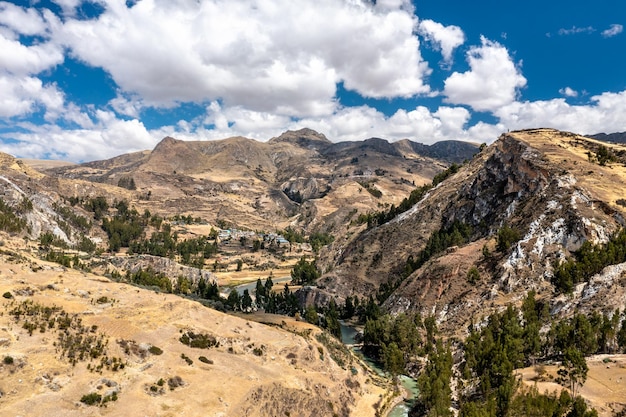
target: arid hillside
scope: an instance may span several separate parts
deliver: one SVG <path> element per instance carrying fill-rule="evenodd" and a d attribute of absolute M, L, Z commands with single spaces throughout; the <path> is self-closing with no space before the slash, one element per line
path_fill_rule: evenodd
<path fill-rule="evenodd" d="M 330 271 L 319 282 L 319 292 L 342 299 L 350 295 L 366 296 L 378 292 L 386 300 L 384 305 L 392 311 L 419 311 L 425 314 L 435 313 L 439 324 L 452 330 L 464 328 L 471 320 L 477 320 L 507 304 L 521 299 L 528 290 L 535 289 L 557 311 L 565 312 L 586 306 L 614 308 L 626 303 L 626 294 L 623 289 L 623 265 L 618 265 L 619 272 L 607 272 L 586 280 L 573 282 L 574 297 L 562 296 L 555 281 L 555 265 L 573 257 L 585 242 L 602 245 L 624 225 L 626 169 L 626 147 L 607 144 L 572 134 L 548 129 L 536 129 L 505 134 L 438 185 L 425 191 L 424 197 L 411 208 L 380 225 L 364 229 L 352 236 L 348 243 L 336 244 L 324 253 L 323 266 Z M 514 236 L 504 247 L 497 247 L 501 230 L 511 230 Z"/>
<path fill-rule="evenodd" d="M 0 357 L 0 407 L 3 415 L 96 416 L 150 415 L 157 416 L 268 416 L 373 415 L 390 393 L 384 381 L 379 381 L 345 350 L 339 350 L 316 327 L 287 318 L 272 327 L 221 313 L 175 295 L 165 294 L 113 282 L 101 276 L 81 272 L 20 255 L 17 251 L 20 244 L 5 238 L 0 255 Z"/>
<path fill-rule="evenodd" d="M 315 241 L 297 242 L 298 237 L 319 230 L 327 237 L 360 227 L 355 221 L 362 214 L 398 203 L 412 188 L 426 182 L 451 163 L 469 158 L 478 149 L 475 145 L 450 142 L 430 147 L 405 141 L 394 144 L 378 139 L 336 145 L 313 131 L 288 132 L 264 144 L 241 137 L 212 142 L 185 142 L 166 137 L 155 149 L 80 165 L 18 160 L 2 153 L 0 184 L 0 309 L 0 405 L 10 415 L 167 415 L 265 416 L 288 415 L 373 415 L 387 409 L 397 396 L 387 380 L 375 376 L 338 342 L 317 327 L 283 316 L 247 315 L 242 319 L 204 306 L 225 309 L 226 298 L 213 293 L 213 302 L 197 291 L 201 284 L 227 286 L 277 274 L 289 275 L 290 268 L 300 257 L 314 257 Z M 296 240 L 287 242 L 276 230 L 292 229 Z M 195 297 L 196 302 L 167 292 Z"/>
<path fill-rule="evenodd" d="M 393 144 L 379 138 L 355 142 L 333 143 L 322 135 L 308 128 L 293 132 L 289 131 L 264 143 L 241 137 L 212 141 L 194 142 L 165 138 L 151 151 L 119 156 L 109 160 L 48 169 L 46 173 L 55 178 L 76 179 L 126 188 L 132 192 L 131 200 L 140 212 L 146 209 L 161 215 L 191 215 L 202 218 L 213 224 L 219 222 L 254 230 L 275 230 L 291 225 L 310 231 L 331 231 L 338 233 L 360 213 L 375 210 L 382 206 L 396 204 L 417 185 L 429 182 L 434 175 L 453 163 L 469 159 L 478 150 L 475 144 L 450 141 L 429 146 L 405 140 Z"/>

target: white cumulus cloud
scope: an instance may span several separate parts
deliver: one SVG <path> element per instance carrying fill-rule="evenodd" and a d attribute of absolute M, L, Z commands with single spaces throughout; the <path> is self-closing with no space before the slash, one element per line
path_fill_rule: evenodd
<path fill-rule="evenodd" d="M 452 56 L 455 49 L 465 42 L 465 37 L 464 33 L 460 27 L 452 25 L 448 26 L 444 26 L 443 24 L 428 19 L 420 21 L 418 29 L 421 35 L 439 49 L 440 49 L 445 63 L 449 65 L 453 60 Z"/>
<path fill-rule="evenodd" d="M 424 79 L 431 71 L 419 53 L 419 40 L 414 32 L 417 22 L 409 1 L 381 2 L 373 5 L 356 1 L 326 0 L 315 2 L 298 2 L 279 0 L 273 2 L 209 0 L 194 2 L 183 0 L 144 0 L 129 8 L 124 2 L 106 2 L 104 12 L 95 20 L 68 20 L 56 34 L 73 56 L 93 66 L 105 69 L 125 93 L 140 96 L 144 105 L 166 107 L 182 102 L 206 102 L 218 99 L 230 106 L 240 105 L 255 111 L 272 112 L 299 117 L 332 113 L 336 106 L 335 95 L 338 82 L 364 96 L 379 98 L 407 97 L 430 92 Z"/>
<path fill-rule="evenodd" d="M 16 40 L 9 39 L 0 32 L 0 71 L 15 74 L 25 75 L 30 74 L 37 74 L 63 62 L 64 56 L 61 49 L 56 45 L 49 43 L 26 46 Z"/>
<path fill-rule="evenodd" d="M 47 30 L 48 26 L 43 17 L 35 9 L 29 8 L 24 8 L 8 2 L 0 2 L 0 25 L 10 28 L 14 32 L 25 35 L 39 35 L 43 33 Z"/>
<path fill-rule="evenodd" d="M 445 81 L 444 92 L 447 102 L 455 104 L 466 104 L 479 111 L 492 111 L 515 101 L 518 89 L 526 85 L 526 80 L 512 60 L 506 48 L 497 42 L 481 37 L 481 46 L 474 46 L 467 52 L 467 60 L 471 69 L 463 73 L 455 72 Z"/>
<path fill-rule="evenodd" d="M 592 134 L 602 132 L 611 132 L 626 131 L 626 121 L 622 116 L 626 110 L 626 90 L 618 93 L 605 93 L 591 97 L 590 103 L 579 105 L 570 105 L 563 98 L 549 100 L 535 101 L 515 102 L 501 108 L 496 113 L 501 123 L 509 129 L 520 129 L 525 128 L 548 127 L 570 131 L 582 134 Z"/>
<path fill-rule="evenodd" d="M 7 118 L 29 114 L 42 107 L 47 113 L 47 118 L 62 111 L 64 100 L 64 95 L 55 85 L 44 85 L 41 80 L 36 77 L 4 75 L 0 71 L 0 117 Z"/>
<path fill-rule="evenodd" d="M 117 119 L 106 114 L 99 114 L 102 118 L 93 128 L 85 129 L 64 129 L 54 124 L 35 126 L 26 126 L 28 131 L 15 134 L 13 138 L 19 142 L 0 145 L 0 149 L 5 152 L 22 157 L 44 159 L 55 159 L 79 162 L 109 158 L 124 153 L 153 148 L 158 142 L 147 130 L 141 122 L 135 119 L 126 121 Z"/>
<path fill-rule="evenodd" d="M 559 88 L 559 93 L 564 96 L 569 97 L 576 97 L 578 96 L 578 92 L 570 87 L 568 86 L 560 89 Z"/>

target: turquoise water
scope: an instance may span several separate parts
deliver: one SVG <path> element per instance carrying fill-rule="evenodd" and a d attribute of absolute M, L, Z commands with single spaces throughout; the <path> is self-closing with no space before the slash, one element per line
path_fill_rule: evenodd
<path fill-rule="evenodd" d="M 403 375 L 399 377 L 403 386 L 410 394 L 410 398 L 395 406 L 388 415 L 388 417 L 407 417 L 410 409 L 413 403 L 414 399 L 418 394 L 417 382 L 408 376 Z M 356 329 L 340 321 L 342 335 L 341 339 L 344 344 L 351 345 L 355 344 L 355 337 L 358 332 Z M 354 352 L 361 357 L 368 366 L 380 375 L 384 375 L 384 372 L 379 363 L 376 362 L 364 355 L 359 348 L 353 348 Z"/>
<path fill-rule="evenodd" d="M 243 284 L 235 287 L 237 291 L 242 296 L 246 288 L 248 290 L 250 295 L 254 300 L 255 296 L 256 285 L 257 281 L 252 282 L 247 284 Z M 287 276 L 289 277 L 272 278 L 272 282 L 275 284 L 283 283 L 291 281 L 291 277 Z M 262 284 L 265 284 L 266 279 L 262 279 Z"/>

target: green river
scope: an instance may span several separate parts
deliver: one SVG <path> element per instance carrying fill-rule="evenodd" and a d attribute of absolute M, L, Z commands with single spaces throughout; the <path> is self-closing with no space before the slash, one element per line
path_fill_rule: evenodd
<path fill-rule="evenodd" d="M 404 375 L 400 376 L 403 387 L 410 393 L 410 398 L 394 407 L 388 415 L 388 417 L 407 417 L 414 399 L 418 394 L 418 389 L 416 381 L 409 377 Z M 342 342 L 347 345 L 354 345 L 357 332 L 357 330 L 341 321 L 340 321 L 342 336 Z M 363 355 L 359 348 L 353 347 L 353 351 L 363 359 L 366 364 L 380 375 L 384 375 L 384 372 L 378 363 Z"/>
<path fill-rule="evenodd" d="M 393 408 L 388 415 L 388 417 L 407 417 L 414 398 L 418 395 L 418 389 L 416 381 L 407 376 L 403 375 L 400 378 L 403 386 L 410 394 L 410 398 L 405 401 L 400 403 Z M 341 321 L 340 321 L 342 337 L 342 342 L 347 345 L 354 345 L 357 330 Z M 361 350 L 357 347 L 352 347 L 353 351 L 362 358 L 368 366 L 380 375 L 385 374 L 379 364 L 362 354 Z M 256 281 L 235 287 L 237 291 L 242 295 L 246 288 L 253 297 L 256 286 Z M 275 284 L 289 281 L 291 277 L 282 277 L 274 280 Z M 361 416 L 368 417 L 370 416 Z"/>

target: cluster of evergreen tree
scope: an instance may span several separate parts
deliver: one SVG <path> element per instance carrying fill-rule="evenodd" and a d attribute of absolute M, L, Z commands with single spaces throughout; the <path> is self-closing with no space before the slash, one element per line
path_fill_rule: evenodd
<path fill-rule="evenodd" d="M 535 386 L 528 388 L 520 388 L 512 402 L 509 413 L 510 417 L 544 416 L 561 417 L 597 417 L 597 411 L 588 408 L 584 400 L 580 396 L 573 398 L 565 389 L 557 397 L 556 393 L 548 394 L 540 394 Z M 486 415 L 481 414 L 479 410 L 468 406 L 465 409 L 464 415 L 470 417 L 481 417 Z"/>
<path fill-rule="evenodd" d="M 546 335 L 541 354 L 545 357 L 561 356 L 568 348 L 575 348 L 585 356 L 602 353 L 614 353 L 620 351 L 626 351 L 626 318 L 620 322 L 620 312 L 618 308 L 610 314 L 606 313 L 600 314 L 597 310 L 587 315 L 578 312 L 571 318 L 553 322 L 549 331 Z"/>
<path fill-rule="evenodd" d="M 221 299 L 219 288 L 216 282 L 202 278 L 198 280 L 198 281 L 196 286 L 192 288 L 192 293 L 203 299 L 210 300 L 220 301 Z"/>
<path fill-rule="evenodd" d="M 308 322 L 323 328 L 338 339 L 341 340 L 342 335 L 341 330 L 341 325 L 339 320 L 341 312 L 334 300 L 331 300 L 326 308 L 320 308 L 320 312 L 315 306 L 308 306 L 305 311 L 304 316 Z"/>
<path fill-rule="evenodd" d="M 484 415 L 503 417 L 507 415 L 516 386 L 516 381 L 513 373 L 514 369 L 524 366 L 525 362 L 524 349 L 524 338 L 525 330 L 520 321 L 518 311 L 510 306 L 505 312 L 493 314 L 489 319 L 487 326 L 479 331 L 473 328 L 465 343 L 464 349 L 466 361 L 463 375 L 468 379 L 474 379 L 478 381 L 478 398 L 465 401 L 461 412 L 462 416 L 480 412 Z"/>
<path fill-rule="evenodd" d="M 111 218 L 106 217 L 102 218 L 102 228 L 107 234 L 109 238 L 109 249 L 113 252 L 117 252 L 122 247 L 128 247 L 131 242 L 142 236 L 144 229 L 147 225 L 148 218 L 139 215 L 139 213 L 133 208 L 129 208 L 127 201 L 121 200 L 113 206 L 117 210 L 116 214 Z"/>
<path fill-rule="evenodd" d="M 308 262 L 304 256 L 294 265 L 291 274 L 292 282 L 296 285 L 309 285 L 314 284 L 316 280 L 320 277 L 320 273 L 317 269 L 315 260 Z"/>
<path fill-rule="evenodd" d="M 334 240 L 334 236 L 328 233 L 317 232 L 311 234 L 308 239 L 313 251 L 317 253 L 322 247 L 331 244 Z"/>
<path fill-rule="evenodd" d="M 231 310 L 235 311 L 239 311 L 248 312 L 252 309 L 253 305 L 253 301 L 249 293 L 249 289 L 245 289 L 241 296 L 236 289 L 232 289 L 228 296 L 226 300 L 226 304 Z"/>
<path fill-rule="evenodd" d="M 434 256 L 453 246 L 461 245 L 468 242 L 472 236 L 473 230 L 471 226 L 456 220 L 449 227 L 440 229 L 431 234 L 424 248 L 418 253 L 416 257 L 409 256 L 405 268 L 404 277 L 408 276 L 414 271 L 418 269 Z"/>
<path fill-rule="evenodd" d="M 282 292 L 271 292 L 266 295 L 264 306 L 263 305 L 265 312 L 275 314 L 282 314 L 292 316 L 294 316 L 301 311 L 297 296 L 290 290 L 286 283 Z"/>
<path fill-rule="evenodd" d="M 607 163 L 612 162 L 616 162 L 619 160 L 614 153 L 607 147 L 601 144 L 597 149 L 595 153 L 587 152 L 587 155 L 590 162 L 598 162 L 602 166 L 606 166 Z"/>
<path fill-rule="evenodd" d="M 462 399 L 461 417 L 524 415 L 519 413 L 519 408 L 513 410 L 514 397 L 517 387 L 513 369 L 530 365 L 539 359 L 555 359 L 563 363 L 559 370 L 560 382 L 569 387 L 575 398 L 564 399 L 551 396 L 540 398 L 535 394 L 527 394 L 520 400 L 524 403 L 523 407 L 535 407 L 539 404 L 561 410 L 559 414 L 539 414 L 561 416 L 586 416 L 590 413 L 576 397 L 576 389 L 585 382 L 588 370 L 584 356 L 592 354 L 626 348 L 626 319 L 619 325 L 620 311 L 616 310 L 611 314 L 602 314 L 595 312 L 586 315 L 579 313 L 568 319 L 551 322 L 546 304 L 536 301 L 534 292 L 530 292 L 523 303 L 521 311 L 509 306 L 504 312 L 490 315 L 487 325 L 480 330 L 472 328 L 464 346 L 465 361 L 463 371 L 464 378 L 477 382 L 477 391 L 473 397 Z M 550 331 L 542 335 L 538 329 L 550 323 Z"/>
<path fill-rule="evenodd" d="M 521 233 L 516 229 L 505 225 L 499 229 L 497 234 L 496 241 L 496 248 L 499 252 L 503 253 L 507 253 L 513 244 L 517 243 L 521 238 Z"/>
<path fill-rule="evenodd" d="M 148 254 L 156 256 L 175 258 L 177 255 L 181 263 L 187 265 L 193 266 L 201 269 L 204 265 L 205 260 L 215 255 L 218 251 L 217 241 L 205 236 L 179 241 L 176 233 L 172 234 L 170 224 L 163 224 L 160 230 L 152 233 L 150 239 L 141 239 L 130 243 L 129 248 L 129 253 Z"/>
<path fill-rule="evenodd" d="M 123 188 L 130 190 L 136 190 L 136 185 L 133 177 L 125 176 L 124 176 L 119 179 L 117 186 Z"/>
<path fill-rule="evenodd" d="M 67 222 L 76 228 L 77 228 L 83 232 L 87 232 L 92 227 L 92 223 L 85 217 L 77 214 L 66 206 L 62 206 L 56 203 L 52 206 L 57 214 Z"/>
<path fill-rule="evenodd" d="M 450 167 L 434 176 L 434 177 L 432 181 L 432 186 L 434 187 L 448 178 L 458 172 L 461 166 L 455 163 L 453 163 Z"/>
<path fill-rule="evenodd" d="M 365 323 L 363 338 L 363 351 L 368 355 L 378 359 L 383 365 L 385 370 L 394 376 L 403 372 L 407 362 L 413 357 L 423 352 L 421 338 L 419 329 L 424 329 L 420 314 L 400 314 L 396 316 L 385 314 L 374 318 L 368 318 Z"/>
<path fill-rule="evenodd" d="M 76 204 L 81 203 L 84 209 L 94 213 L 94 218 L 97 220 L 101 220 L 103 216 L 107 214 L 109 207 L 108 203 L 105 197 L 101 196 L 97 196 L 97 197 L 84 200 L 78 197 L 70 197 L 69 201 L 72 206 Z"/>
<path fill-rule="evenodd" d="M 26 221 L 16 215 L 15 211 L 8 205 L 5 202 L 1 197 L 0 199 L 0 230 L 2 230 L 11 233 L 18 233 L 26 228 Z"/>
<path fill-rule="evenodd" d="M 170 279 L 162 273 L 159 273 L 149 267 L 145 269 L 140 268 L 134 273 L 127 271 L 126 276 L 127 281 L 137 285 L 159 287 L 163 292 L 172 293 L 173 291 L 172 283 Z"/>
<path fill-rule="evenodd" d="M 566 261 L 556 266 L 552 281 L 555 286 L 557 291 L 563 293 L 571 293 L 577 283 L 588 281 L 594 275 L 601 272 L 606 266 L 626 262 L 626 229 L 621 229 L 618 233 L 611 237 L 608 243 L 595 245 L 587 241 L 583 244 L 579 250 L 574 254 L 574 258 Z"/>
<path fill-rule="evenodd" d="M 438 339 L 434 345 L 431 344 L 428 350 L 426 366 L 422 373 L 418 379 L 418 385 L 420 392 L 418 399 L 410 412 L 410 416 L 453 416 L 450 410 L 451 404 L 451 392 L 450 383 L 452 375 L 452 370 L 453 360 L 450 348 L 442 343 L 441 339 Z"/>
<path fill-rule="evenodd" d="M 304 235 L 295 229 L 291 227 L 287 227 L 286 229 L 280 232 L 280 233 L 285 239 L 291 243 L 304 243 L 305 239 Z"/>

